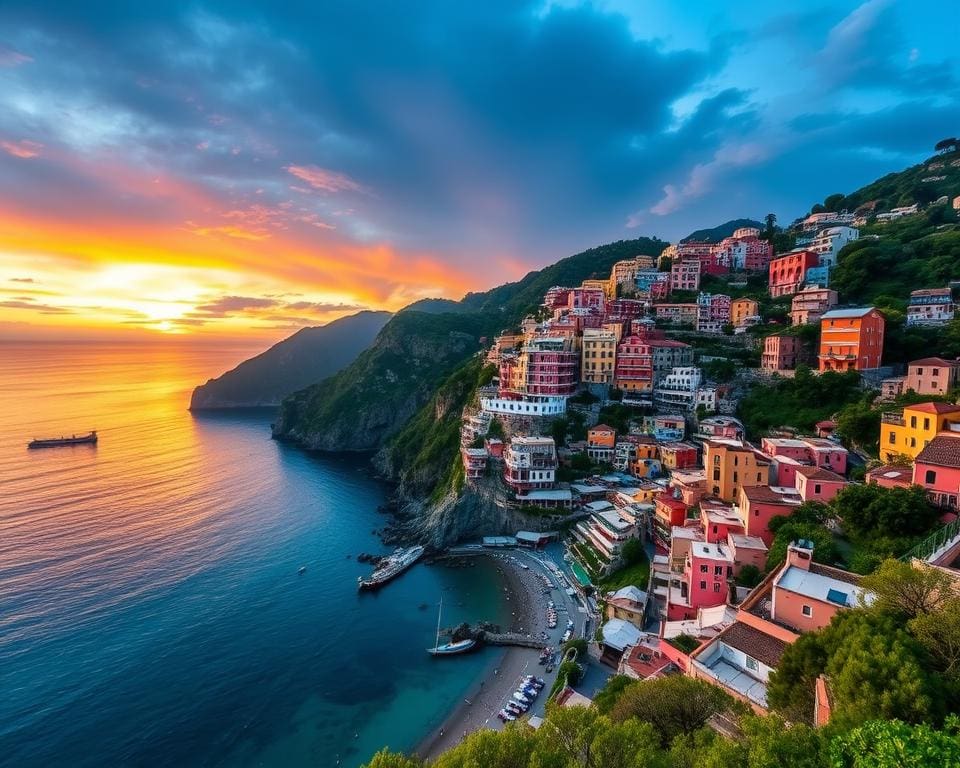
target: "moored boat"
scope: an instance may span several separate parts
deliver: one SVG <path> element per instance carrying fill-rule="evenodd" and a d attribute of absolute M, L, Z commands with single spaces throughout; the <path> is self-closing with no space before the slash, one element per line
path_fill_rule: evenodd
<path fill-rule="evenodd" d="M 439 642 L 441 617 L 442 615 L 442 596 L 438 608 L 438 617 L 435 642 L 434 647 L 425 650 L 433 656 L 449 656 L 464 653 L 474 648 L 478 642 L 474 639 L 468 638 L 463 640 L 441 644 Z"/>
<path fill-rule="evenodd" d="M 34 439 L 28 443 L 28 448 L 32 449 L 54 447 L 77 445 L 96 444 L 98 440 L 96 431 L 92 431 L 88 434 L 79 436 L 75 435 L 68 437 Z"/>
<path fill-rule="evenodd" d="M 426 549 L 419 545 L 406 549 L 400 548 L 380 562 L 377 567 L 368 579 L 358 577 L 358 586 L 359 590 L 375 589 L 385 584 L 402 573 L 418 561 Z"/>

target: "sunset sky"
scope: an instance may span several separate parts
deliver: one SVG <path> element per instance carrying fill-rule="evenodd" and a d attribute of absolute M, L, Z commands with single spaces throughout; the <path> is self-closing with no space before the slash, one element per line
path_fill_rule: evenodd
<path fill-rule="evenodd" d="M 937 139 L 960 134 L 959 15 L 953 2 L 827 2 L 798 11 L 774 2 L 370 2 L 7 2 L 0 6 L 0 338 L 153 337 L 174 333 L 273 338 L 365 308 L 397 309 L 427 295 L 452 297 L 505 282 L 591 245 L 644 234 L 671 240 L 731 218 L 775 213 L 786 223 L 832 192 L 845 191 L 929 156 Z"/>

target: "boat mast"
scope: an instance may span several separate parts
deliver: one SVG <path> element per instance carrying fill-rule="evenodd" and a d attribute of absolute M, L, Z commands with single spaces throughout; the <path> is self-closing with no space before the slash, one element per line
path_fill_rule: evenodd
<path fill-rule="evenodd" d="M 437 630 L 436 632 L 435 649 L 439 647 L 439 636 L 441 619 L 442 607 L 442 595 L 441 595 L 438 612 Z"/>

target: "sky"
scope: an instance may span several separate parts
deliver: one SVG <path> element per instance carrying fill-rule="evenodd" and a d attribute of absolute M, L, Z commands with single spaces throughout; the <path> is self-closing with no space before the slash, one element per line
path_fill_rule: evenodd
<path fill-rule="evenodd" d="M 670 240 L 729 219 L 773 214 L 788 223 L 830 193 L 847 191 L 928 157 L 936 140 L 960 133 L 960 15 L 949 0 L 875 0 L 813 4 L 720 1 L 482 2 L 326 2 L 38 2 L 0 4 L 0 339 L 284 336 L 304 325 L 317 325 L 364 308 L 395 310 L 421 298 L 487 289 L 596 244 L 644 235 Z"/>

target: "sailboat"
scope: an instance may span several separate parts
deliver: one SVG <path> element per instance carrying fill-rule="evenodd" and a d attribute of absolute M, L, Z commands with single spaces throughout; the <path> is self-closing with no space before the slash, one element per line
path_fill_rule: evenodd
<path fill-rule="evenodd" d="M 434 648 L 428 648 L 427 652 L 434 656 L 445 656 L 454 655 L 466 652 L 472 649 L 476 646 L 476 640 L 468 638 L 460 641 L 446 643 L 442 645 L 439 643 L 440 629 L 442 610 L 442 595 L 441 597 L 438 612 L 438 617 L 435 644 Z"/>

